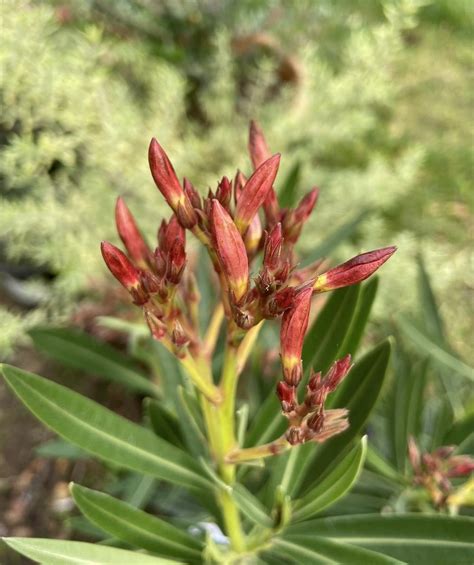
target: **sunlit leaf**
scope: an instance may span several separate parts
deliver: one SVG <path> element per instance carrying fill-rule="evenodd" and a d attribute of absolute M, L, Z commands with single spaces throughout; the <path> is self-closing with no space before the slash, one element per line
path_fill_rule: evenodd
<path fill-rule="evenodd" d="M 89 335 L 74 329 L 64 328 L 37 328 L 29 331 L 29 333 L 36 347 L 45 354 L 66 366 L 119 383 L 133 391 L 155 396 L 160 394 L 156 387 L 130 358 L 115 349 L 109 345 L 101 342 Z"/>
<path fill-rule="evenodd" d="M 199 540 L 167 522 L 103 493 L 74 484 L 70 489 L 75 502 L 82 513 L 95 525 L 116 538 L 136 547 L 167 557 L 174 557 L 188 560 L 188 562 L 199 562 L 203 545 Z"/>
<path fill-rule="evenodd" d="M 13 538 L 3 538 L 8 545 L 23 555 L 43 565 L 116 565 L 120 563 L 131 565 L 159 565 L 178 564 L 178 561 L 147 555 L 143 553 L 129 551 L 96 544 L 82 542 L 35 538 Z"/>
<path fill-rule="evenodd" d="M 201 494 L 209 488 L 210 483 L 201 476 L 199 466 L 188 454 L 159 438 L 150 430 L 126 420 L 89 399 L 58 384 L 38 376 L 7 365 L 2 365 L 2 372 L 7 382 L 15 393 L 33 413 L 40 420 L 65 439 L 103 460 L 186 487 L 192 491 Z"/>

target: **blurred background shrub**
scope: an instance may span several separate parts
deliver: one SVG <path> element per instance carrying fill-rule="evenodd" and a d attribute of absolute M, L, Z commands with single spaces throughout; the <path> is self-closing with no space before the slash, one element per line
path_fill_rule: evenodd
<path fill-rule="evenodd" d="M 387 266 L 376 308 L 379 329 L 401 311 L 410 312 L 416 307 L 416 254 L 422 252 L 436 292 L 452 345 L 471 362 L 472 300 L 469 229 L 472 224 L 472 105 L 471 58 L 472 5 L 464 0 L 429 2 L 418 0 L 352 2 L 263 0 L 213 1 L 89 0 L 42 2 L 7 0 L 1 4 L 4 35 L 0 50 L 2 63 L 1 176 L 0 238 L 3 284 L 8 296 L 0 313 L 3 328 L 0 349 L 5 354 L 38 322 L 63 320 L 81 308 L 85 297 L 96 296 L 99 303 L 105 294 L 98 242 L 113 237 L 113 201 L 122 193 L 150 238 L 164 211 L 149 176 L 145 151 L 150 137 L 156 135 L 171 157 L 180 176 L 186 175 L 204 192 L 221 174 L 233 175 L 236 163 L 245 173 L 250 170 L 245 145 L 249 118 L 260 120 L 272 151 L 284 154 L 278 189 L 290 186 L 289 197 L 295 199 L 316 183 L 322 188 L 319 209 L 303 238 L 301 252 L 344 256 L 389 243 L 398 245 L 401 253 Z"/>

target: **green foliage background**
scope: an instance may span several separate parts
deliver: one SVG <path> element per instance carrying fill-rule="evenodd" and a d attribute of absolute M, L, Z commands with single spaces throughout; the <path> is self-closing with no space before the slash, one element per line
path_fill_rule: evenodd
<path fill-rule="evenodd" d="M 470 35 L 474 14 L 468 0 L 425 2 L 414 0 L 378 2 L 260 0 L 239 2 L 122 0 L 112 3 L 95 0 L 50 3 L 6 0 L 0 7 L 3 26 L 0 143 L 0 239 L 4 265 L 31 265 L 53 276 L 52 281 L 33 275 L 21 289 L 40 306 L 27 310 L 10 303 L 0 310 L 2 356 L 24 337 L 24 330 L 40 321 L 66 318 L 104 273 L 97 244 L 103 239 L 114 240 L 113 201 L 122 193 L 150 238 L 166 210 L 151 181 L 145 158 L 148 139 L 155 134 L 168 151 L 180 176 L 188 175 L 202 191 L 214 185 L 219 175 L 249 170 L 246 141 L 248 119 L 255 117 L 262 123 L 272 150 L 283 153 L 280 185 L 295 164 L 301 163 L 300 194 L 316 183 L 322 189 L 319 207 L 301 242 L 301 252 L 308 252 L 336 229 L 367 209 L 365 217 L 334 252 L 341 259 L 358 251 L 396 243 L 401 250 L 386 267 L 376 307 L 379 323 L 416 308 L 416 253 L 424 255 L 453 346 L 472 360 L 469 344 L 472 302 L 469 229 L 472 224 L 472 91 Z"/>

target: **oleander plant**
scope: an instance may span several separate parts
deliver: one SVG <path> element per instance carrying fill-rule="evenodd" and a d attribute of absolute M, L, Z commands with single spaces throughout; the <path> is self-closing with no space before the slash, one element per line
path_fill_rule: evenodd
<path fill-rule="evenodd" d="M 152 177 L 173 213 L 158 226 L 157 245 L 149 246 L 124 200 L 119 198 L 115 208 L 116 225 L 126 253 L 107 241 L 100 246 L 107 267 L 129 295 L 146 322 L 134 330 L 141 347 L 141 359 L 156 369 L 147 374 L 125 355 L 80 333 L 46 330 L 31 334 L 38 346 L 55 351 L 56 358 L 122 383 L 145 398 L 143 424 L 132 422 L 55 382 L 4 364 L 1 373 L 12 390 L 36 417 L 70 444 L 114 467 L 154 482 L 150 504 L 136 504 L 72 483 L 71 494 L 82 515 L 103 534 L 102 543 L 26 538 L 6 538 L 6 543 L 27 557 L 44 564 L 251 563 L 470 563 L 474 558 L 474 519 L 436 511 L 443 504 L 437 499 L 432 513 L 331 512 L 359 479 L 368 451 L 367 421 L 383 388 L 392 342 L 387 339 L 359 357 L 357 352 L 377 288 L 377 279 L 361 284 L 395 253 L 395 246 L 366 252 L 332 268 L 323 258 L 309 264 L 299 263 L 295 246 L 320 192 L 313 187 L 294 208 L 281 206 L 273 187 L 280 163 L 280 154 L 271 155 L 260 127 L 250 124 L 249 149 L 254 171 L 247 176 L 239 170 L 231 178 L 223 177 L 204 199 L 188 178 L 181 183 L 163 147 L 153 138 L 148 149 Z M 411 440 L 410 452 L 417 483 L 432 486 L 440 473 L 436 461 L 447 475 L 465 476 L 473 467 L 468 456 L 453 458 L 453 448 L 422 456 Z M 201 245 L 204 252 L 196 255 L 195 244 Z M 277 330 L 278 348 L 273 347 Z M 186 242 L 191 234 L 196 243 Z"/>

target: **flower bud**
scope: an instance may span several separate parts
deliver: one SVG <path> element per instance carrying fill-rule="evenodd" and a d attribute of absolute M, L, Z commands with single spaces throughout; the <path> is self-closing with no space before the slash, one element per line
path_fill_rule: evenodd
<path fill-rule="evenodd" d="M 213 198 L 211 209 L 211 227 L 215 249 L 230 289 L 238 302 L 247 292 L 249 280 L 249 269 L 247 255 L 244 243 L 240 234 L 230 216 L 217 200 Z"/>
<path fill-rule="evenodd" d="M 396 250 L 394 246 L 376 250 L 359 255 L 317 277 L 314 283 L 314 291 L 318 293 L 352 285 L 360 282 L 364 280 L 374 273 L 381 265 L 387 261 Z"/>
<path fill-rule="evenodd" d="M 225 175 L 221 180 L 218 186 L 215 197 L 228 212 L 230 209 L 230 205 L 232 194 L 232 187 L 231 183 Z"/>
<path fill-rule="evenodd" d="M 283 314 L 280 336 L 281 354 L 284 378 L 287 383 L 293 386 L 297 386 L 301 380 L 302 374 L 302 369 L 301 356 L 304 339 L 308 324 L 311 304 L 312 291 L 312 287 L 306 287 L 299 291 L 294 298 L 293 306 Z"/>
<path fill-rule="evenodd" d="M 161 340 L 166 334 L 166 326 L 156 315 L 149 311 L 145 310 L 144 314 L 146 322 L 150 330 L 153 337 L 157 340 Z"/>
<path fill-rule="evenodd" d="M 474 459 L 467 455 L 461 455 L 452 457 L 449 462 L 449 468 L 447 474 L 448 477 L 459 477 L 469 475 L 474 472 Z"/>
<path fill-rule="evenodd" d="M 155 182 L 158 188 L 163 195 L 170 206 L 174 211 L 179 221 L 183 227 L 191 229 L 197 223 L 197 217 L 191 202 L 181 186 L 171 163 L 165 152 L 154 137 L 149 145 L 149 162 L 152 175 Z"/>
<path fill-rule="evenodd" d="M 250 122 L 248 148 L 254 169 L 256 169 L 271 156 L 271 154 L 268 147 L 262 130 L 258 124 L 253 120 Z"/>
<path fill-rule="evenodd" d="M 184 246 L 182 240 L 176 239 L 171 247 L 169 254 L 168 266 L 167 279 L 171 284 L 175 285 L 179 283 L 182 277 L 186 262 L 186 255 Z"/>
<path fill-rule="evenodd" d="M 186 177 L 183 180 L 183 188 L 186 195 L 195 209 L 202 209 L 202 204 L 200 195 L 190 181 Z"/>
<path fill-rule="evenodd" d="M 277 223 L 270 232 L 266 234 L 263 264 L 265 268 L 272 272 L 275 272 L 279 266 L 283 241 L 281 223 Z"/>
<path fill-rule="evenodd" d="M 283 219 L 283 233 L 286 241 L 293 244 L 297 241 L 301 233 L 304 224 L 310 215 L 317 201 L 319 194 L 319 189 L 315 188 L 306 194 L 295 209 L 287 211 Z"/>
<path fill-rule="evenodd" d="M 276 154 L 261 165 L 253 174 L 249 179 L 243 188 L 238 198 L 234 218 L 237 226 L 241 234 L 244 234 L 250 223 L 265 200 L 269 191 L 272 187 L 274 181 L 278 170 L 280 159 L 280 155 Z"/>
<path fill-rule="evenodd" d="M 351 356 L 352 355 L 348 354 L 341 359 L 335 361 L 325 376 L 323 383 L 328 393 L 333 392 L 341 382 L 345 378 L 349 371 L 351 367 Z"/>
<path fill-rule="evenodd" d="M 146 268 L 150 262 L 151 252 L 137 226 L 133 216 L 121 196 L 116 201 L 115 216 L 117 229 L 120 237 L 132 261 L 142 268 Z"/>
<path fill-rule="evenodd" d="M 176 241 L 180 241 L 183 247 L 185 246 L 185 239 L 186 241 L 185 231 L 177 219 L 175 215 L 172 215 L 170 221 L 162 220 L 158 233 L 158 240 L 160 248 L 163 252 L 168 253 L 171 249 Z"/>
<path fill-rule="evenodd" d="M 277 395 L 281 403 L 282 409 L 283 412 L 288 413 L 292 411 L 296 408 L 297 404 L 296 388 L 287 384 L 283 381 L 279 381 L 277 385 Z"/>
<path fill-rule="evenodd" d="M 245 246 L 247 251 L 248 255 L 252 257 L 257 251 L 259 247 L 263 232 L 260 218 L 257 213 L 252 220 L 245 234 L 244 239 Z"/>
<path fill-rule="evenodd" d="M 110 271 L 113 275 L 131 294 L 135 303 L 140 305 L 145 303 L 149 299 L 141 284 L 140 273 L 133 265 L 124 253 L 116 247 L 108 242 L 101 242 L 101 251 L 105 262 Z"/>

